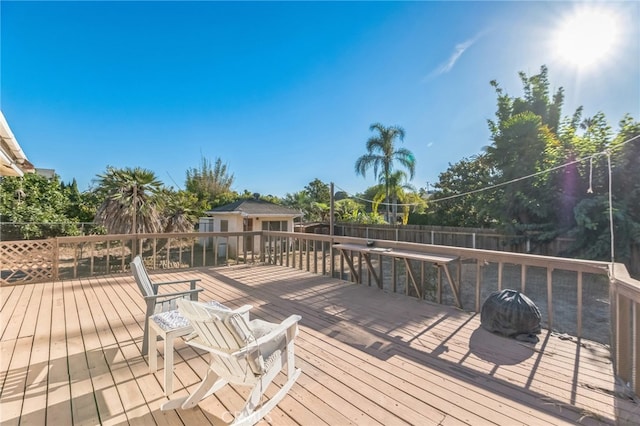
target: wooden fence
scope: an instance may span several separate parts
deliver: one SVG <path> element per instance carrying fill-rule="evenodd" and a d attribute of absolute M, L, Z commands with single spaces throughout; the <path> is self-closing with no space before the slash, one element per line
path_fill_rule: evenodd
<path fill-rule="evenodd" d="M 362 238 L 376 240 L 388 240 L 479 249 L 543 255 L 547 256 L 566 257 L 568 252 L 575 240 L 567 237 L 558 237 L 547 243 L 535 243 L 523 236 L 507 235 L 495 230 L 483 228 L 465 228 L 418 225 L 404 225 L 400 226 L 386 225 L 367 225 L 347 223 L 340 223 L 335 225 L 335 231 L 336 235 Z M 624 262 L 631 276 L 640 278 L 640 245 L 631 245 L 630 250 L 630 257 Z"/>

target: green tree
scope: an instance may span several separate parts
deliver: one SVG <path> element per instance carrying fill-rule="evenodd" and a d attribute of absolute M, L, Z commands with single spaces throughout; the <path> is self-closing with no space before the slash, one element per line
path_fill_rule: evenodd
<path fill-rule="evenodd" d="M 391 173 L 388 177 L 388 179 L 384 176 L 380 175 L 380 182 L 379 191 L 375 196 L 373 200 L 377 212 L 377 207 L 382 200 L 390 200 L 392 205 L 392 210 L 393 224 L 397 223 L 398 214 L 397 209 L 399 200 L 403 205 L 407 197 L 407 190 L 415 192 L 415 188 L 407 182 L 407 176 L 405 172 L 401 170 L 398 170 Z M 408 216 L 405 215 L 403 222 L 406 224 L 405 220 Z"/>
<path fill-rule="evenodd" d="M 312 221 L 328 222 L 330 214 L 330 208 L 329 204 L 313 201 L 310 204 L 308 212 L 304 215 L 306 216 Z"/>
<path fill-rule="evenodd" d="M 57 175 L 50 179 L 30 172 L 22 177 L 1 177 L 0 182 L 0 222 L 12 222 L 16 225 L 2 225 L 1 240 L 21 239 L 34 239 L 70 235 L 78 235 L 79 231 L 76 220 L 68 218 L 65 213 L 69 208 L 70 203 L 60 184 Z"/>
<path fill-rule="evenodd" d="M 492 171 L 492 184 L 505 184 L 494 191 L 491 206 L 491 214 L 507 232 L 537 238 L 542 241 L 552 238 L 558 233 L 555 208 L 561 194 L 556 185 L 556 176 L 550 173 L 535 175 L 537 173 L 560 164 L 566 159 L 566 153 L 558 136 L 561 110 L 564 98 L 564 93 L 562 87 L 550 96 L 547 67 L 541 66 L 540 73 L 529 77 L 523 73 L 519 73 L 523 86 L 524 97 L 511 97 L 504 93 L 495 80 L 490 83 L 496 90 L 498 107 L 495 120 L 488 121 L 492 142 L 486 149 L 486 157 Z"/>
<path fill-rule="evenodd" d="M 282 201 L 282 204 L 288 207 L 299 210 L 303 213 L 303 221 L 310 221 L 309 213 L 312 200 L 306 191 L 302 190 L 294 193 L 287 193 Z"/>
<path fill-rule="evenodd" d="M 80 192 L 78 188 L 76 179 L 74 178 L 70 184 L 60 183 L 61 189 L 69 201 L 65 214 L 69 219 L 76 220 L 79 222 L 86 223 L 93 222 L 97 209 L 100 203 L 96 196 L 95 192 L 91 191 Z M 82 228 L 87 231 L 91 231 L 91 229 Z"/>
<path fill-rule="evenodd" d="M 330 185 L 323 182 L 320 179 L 316 178 L 307 185 L 305 186 L 304 191 L 312 201 L 319 203 L 329 204 L 331 196 L 330 189 Z"/>
<path fill-rule="evenodd" d="M 207 159 L 202 156 L 200 168 L 187 169 L 185 185 L 186 190 L 196 195 L 199 201 L 203 201 L 207 204 L 206 209 L 227 204 L 236 200 L 239 196 L 231 190 L 234 180 L 234 175 L 230 173 L 226 164 L 223 164 L 221 159 L 217 158 L 213 164 Z"/>
<path fill-rule="evenodd" d="M 154 172 L 140 167 L 119 169 L 109 166 L 104 174 L 98 176 L 96 180 L 97 186 L 95 193 L 103 200 L 97 211 L 94 221 L 98 224 L 103 225 L 109 234 L 159 233 L 163 231 L 162 210 L 164 206 L 162 198 L 156 196 L 162 189 L 163 185 L 157 178 Z"/>
<path fill-rule="evenodd" d="M 164 200 L 162 216 L 163 226 L 163 232 L 169 233 L 172 232 L 191 232 L 195 230 L 195 225 L 200 217 L 203 216 L 203 211 L 202 206 L 196 195 L 187 191 L 176 191 L 164 188 L 158 194 L 160 198 Z"/>
<path fill-rule="evenodd" d="M 391 175 L 395 169 L 394 164 L 396 161 L 408 170 L 410 179 L 413 179 L 415 171 L 415 158 L 411 151 L 405 148 L 396 148 L 396 141 L 403 141 L 405 134 L 404 129 L 398 126 L 394 126 L 386 127 L 379 123 L 375 123 L 370 126 L 370 131 L 376 131 L 377 134 L 369 138 L 366 144 L 367 153 L 363 155 L 356 160 L 355 167 L 356 174 L 366 177 L 366 171 L 372 168 L 375 179 L 381 178 L 385 186 L 385 199 L 387 215 L 386 215 L 388 222 L 390 219 L 390 193 Z"/>
<path fill-rule="evenodd" d="M 492 226 L 495 222 L 487 207 L 491 202 L 493 191 L 478 191 L 489 186 L 492 180 L 491 169 L 485 155 L 478 155 L 463 159 L 454 164 L 449 164 L 448 169 L 439 175 L 439 180 L 434 186 L 436 191 L 431 195 L 429 206 L 427 210 L 428 222 L 445 226 L 478 227 Z"/>
<path fill-rule="evenodd" d="M 329 214 L 331 197 L 329 185 L 316 178 L 305 186 L 303 190 L 295 193 L 287 193 L 281 203 L 286 206 L 302 211 L 304 221 L 323 221 L 327 220 Z"/>
<path fill-rule="evenodd" d="M 334 208 L 335 215 L 337 221 L 346 222 L 358 222 L 363 212 L 363 205 L 355 200 L 350 198 L 342 198 L 342 199 L 335 201 Z"/>
<path fill-rule="evenodd" d="M 628 114 L 619 123 L 620 130 L 614 138 L 609 138 L 608 126 L 603 115 L 597 114 L 589 127 L 601 136 L 596 136 L 585 133 L 581 146 L 590 149 L 602 149 L 609 152 L 612 168 L 610 177 L 607 156 L 600 151 L 594 158 L 584 178 L 590 180 L 589 191 L 584 192 L 582 197 L 574 209 L 575 217 L 575 225 L 570 234 L 577 239 L 570 250 L 571 254 L 598 260 L 611 260 L 611 237 L 609 215 L 609 178 L 612 182 L 613 219 L 616 261 L 629 262 L 632 247 L 640 244 L 640 123 L 634 120 Z"/>

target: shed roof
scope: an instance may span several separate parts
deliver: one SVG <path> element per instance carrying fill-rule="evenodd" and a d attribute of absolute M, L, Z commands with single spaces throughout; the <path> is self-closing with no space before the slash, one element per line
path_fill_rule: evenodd
<path fill-rule="evenodd" d="M 204 213 L 209 214 L 232 213 L 234 212 L 249 215 L 267 215 L 290 216 L 294 217 L 303 215 L 300 211 L 284 206 L 272 203 L 264 200 L 256 199 L 244 199 L 223 206 L 219 206 Z"/>

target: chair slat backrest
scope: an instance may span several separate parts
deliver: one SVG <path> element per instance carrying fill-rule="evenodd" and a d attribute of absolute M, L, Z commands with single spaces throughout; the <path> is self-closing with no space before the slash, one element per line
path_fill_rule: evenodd
<path fill-rule="evenodd" d="M 228 309 L 213 308 L 204 304 L 185 300 L 178 300 L 178 307 L 182 315 L 188 318 L 194 330 L 198 335 L 197 340 L 203 345 L 229 355 L 225 356 L 212 352 L 212 356 L 217 358 L 216 364 L 218 368 L 224 370 L 216 372 L 234 383 L 250 381 L 264 372 L 265 365 L 259 350 L 252 351 L 241 357 L 234 356 L 233 353 L 238 351 L 255 341 L 250 328 L 242 315 Z"/>
<path fill-rule="evenodd" d="M 141 257 L 138 254 L 133 260 L 130 265 L 135 279 L 138 286 L 141 292 L 145 296 L 151 296 L 155 294 L 153 287 Z"/>

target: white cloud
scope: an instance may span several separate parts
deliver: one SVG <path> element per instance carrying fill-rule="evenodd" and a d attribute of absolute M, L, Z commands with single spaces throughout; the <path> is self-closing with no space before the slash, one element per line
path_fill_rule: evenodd
<path fill-rule="evenodd" d="M 456 63 L 466 50 L 472 46 L 479 38 L 483 34 L 481 33 L 470 39 L 456 45 L 453 52 L 448 59 L 448 60 L 442 63 L 434 70 L 428 75 L 428 78 L 435 77 L 449 72 L 453 68 Z"/>

